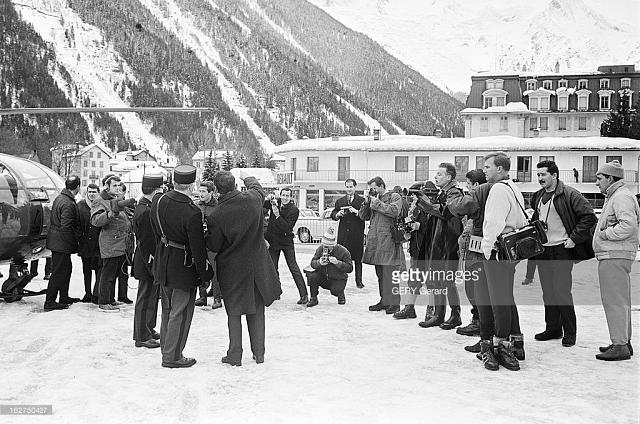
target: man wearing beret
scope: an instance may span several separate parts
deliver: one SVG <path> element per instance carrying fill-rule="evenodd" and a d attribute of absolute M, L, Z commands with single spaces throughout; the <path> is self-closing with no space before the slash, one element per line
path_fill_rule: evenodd
<path fill-rule="evenodd" d="M 51 209 L 50 228 L 48 234 L 46 246 L 52 253 L 52 273 L 48 284 L 44 306 L 45 311 L 65 309 L 71 304 L 81 299 L 70 298 L 68 293 L 72 268 L 70 254 L 78 252 L 78 241 L 80 234 L 79 214 L 77 205 L 75 201 L 75 195 L 79 192 L 80 182 L 79 177 L 71 175 L 65 180 L 65 187 L 54 201 Z M 60 302 L 55 302 L 59 292 Z"/>
<path fill-rule="evenodd" d="M 640 208 L 636 199 L 624 182 L 624 170 L 619 162 L 614 160 L 602 166 L 596 173 L 596 185 L 606 197 L 593 237 L 593 249 L 598 262 L 598 272 L 601 297 L 609 330 L 611 342 L 609 346 L 599 348 L 601 353 L 596 355 L 597 359 L 607 361 L 628 360 L 634 354 L 630 341 L 632 328 L 630 275 L 632 266 L 636 256 L 639 242 Z"/>
<path fill-rule="evenodd" d="M 152 201 L 155 194 L 162 193 L 162 188 L 163 179 L 161 175 L 144 175 L 142 182 L 142 195 L 135 210 L 133 220 L 133 228 L 137 244 L 133 260 L 133 275 L 139 282 L 135 306 L 133 339 L 136 347 L 156 348 L 161 346 L 158 342 L 159 334 L 155 331 L 159 293 L 159 286 L 155 284 L 152 269 L 152 264 L 156 247 L 156 240 L 151 225 L 150 213 Z"/>
<path fill-rule="evenodd" d="M 160 287 L 162 300 L 161 345 L 163 367 L 180 368 L 193 366 L 196 362 L 195 358 L 184 357 L 182 352 L 186 344 L 195 306 L 195 298 L 197 287 L 213 277 L 213 271 L 208 263 L 206 250 L 201 211 L 192 201 L 191 195 L 196 175 L 196 168 L 190 165 L 178 165 L 174 171 L 174 189 L 153 200 L 150 214 L 153 231 L 156 237 L 156 249 L 153 264 L 154 276 Z"/>

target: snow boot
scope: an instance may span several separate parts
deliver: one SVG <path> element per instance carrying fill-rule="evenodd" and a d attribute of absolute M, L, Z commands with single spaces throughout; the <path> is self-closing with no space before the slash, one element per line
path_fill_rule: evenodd
<path fill-rule="evenodd" d="M 444 305 L 438 305 L 435 309 L 434 315 L 424 321 L 419 323 L 419 327 L 426 328 L 434 327 L 438 326 L 444 322 L 445 313 L 446 313 Z"/>
<path fill-rule="evenodd" d="M 456 331 L 457 334 L 468 336 L 479 336 L 480 333 L 479 320 L 475 319 L 471 319 L 473 320 L 466 326 L 457 328 Z"/>
<path fill-rule="evenodd" d="M 525 360 L 525 355 L 523 335 L 521 334 L 512 334 L 509 339 L 511 343 L 514 356 L 520 361 Z"/>
<path fill-rule="evenodd" d="M 604 353 L 610 349 L 613 345 L 612 343 L 611 345 L 602 347 L 599 347 L 599 351 L 603 353 Z M 630 354 L 630 356 L 633 356 L 633 349 L 631 344 L 630 341 L 627 344 Z"/>
<path fill-rule="evenodd" d="M 480 343 L 481 351 L 478 355 L 480 360 L 481 359 L 485 368 L 488 370 L 495 371 L 499 369 L 499 362 L 494 353 L 493 344 L 491 340 L 482 340 Z"/>
<path fill-rule="evenodd" d="M 508 369 L 512 371 L 516 371 L 520 370 L 518 359 L 514 356 L 513 352 L 513 348 L 510 342 L 506 340 L 495 338 L 498 342 L 496 348 L 496 355 L 499 364 Z"/>
<path fill-rule="evenodd" d="M 629 349 L 627 345 L 617 345 L 613 344 L 606 352 L 602 353 L 596 355 L 596 359 L 607 361 L 614 361 L 627 360 L 631 358 Z"/>
<path fill-rule="evenodd" d="M 450 330 L 456 327 L 461 325 L 462 323 L 460 315 L 460 306 L 451 306 L 451 314 L 448 320 L 440 324 L 440 328 L 444 330 Z"/>
<path fill-rule="evenodd" d="M 479 340 L 478 342 L 472 345 L 466 346 L 465 345 L 464 350 L 473 353 L 480 353 L 481 351 L 481 341 L 483 340 Z"/>
<path fill-rule="evenodd" d="M 317 296 L 311 296 L 310 300 L 309 301 L 306 305 L 308 307 L 313 307 L 319 304 Z"/>
<path fill-rule="evenodd" d="M 414 305 L 406 305 L 401 311 L 394 313 L 393 317 L 397 319 L 410 319 L 417 318 L 417 316 L 415 310 Z"/>

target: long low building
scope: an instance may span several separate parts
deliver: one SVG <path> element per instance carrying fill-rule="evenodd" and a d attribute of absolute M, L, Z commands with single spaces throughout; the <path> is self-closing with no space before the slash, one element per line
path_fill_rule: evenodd
<path fill-rule="evenodd" d="M 634 193 L 639 192 L 638 177 L 640 170 L 640 140 L 621 138 L 589 137 L 563 137 L 523 138 L 507 136 L 493 136 L 478 138 L 442 138 L 427 136 L 391 135 L 375 141 L 373 136 L 335 137 L 292 141 L 276 147 L 275 152 L 286 158 L 285 170 L 293 172 L 293 185 L 298 206 L 321 210 L 333 206 L 336 199 L 344 194 L 344 179 L 353 178 L 357 181 L 359 190 L 363 190 L 367 181 L 376 176 L 383 177 L 389 189 L 395 186 L 408 187 L 416 181 L 433 180 L 440 163 L 449 162 L 455 165 L 459 175 L 458 181 L 465 181 L 464 175 L 471 169 L 482 168 L 484 155 L 492 151 L 502 150 L 509 154 L 512 162 L 511 177 L 516 180 L 527 199 L 539 188 L 536 175 L 536 164 L 543 160 L 555 160 L 560 170 L 560 179 L 578 189 L 588 197 L 596 207 L 601 207 L 604 199 L 595 185 L 595 175 L 599 166 L 614 159 L 620 161 L 625 169 L 625 179 Z"/>

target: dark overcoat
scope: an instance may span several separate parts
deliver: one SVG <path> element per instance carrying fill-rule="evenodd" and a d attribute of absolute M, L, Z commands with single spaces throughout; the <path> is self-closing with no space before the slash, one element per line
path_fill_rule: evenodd
<path fill-rule="evenodd" d="M 151 223 L 150 215 L 152 202 L 149 199 L 142 197 L 136 206 L 132 222 L 133 229 L 136 239 L 136 247 L 133 260 L 133 271 L 132 275 L 138 280 L 153 281 L 152 265 L 156 247 L 156 240 Z"/>
<path fill-rule="evenodd" d="M 201 211 L 188 196 L 176 191 L 170 191 L 165 194 L 154 198 L 150 212 L 153 231 L 156 238 L 156 247 L 153 264 L 153 274 L 157 282 L 164 286 L 185 290 L 194 288 L 213 278 L 213 271 L 207 259 Z M 163 232 L 167 240 L 178 245 L 183 245 L 186 249 L 166 245 L 160 240 Z"/>
<path fill-rule="evenodd" d="M 61 191 L 60 195 L 56 197 L 51 208 L 50 221 L 50 225 L 46 243 L 46 247 L 53 252 L 69 253 L 69 254 L 78 252 L 78 241 L 80 234 L 80 223 L 78 209 L 74 196 L 71 191 L 65 188 Z"/>
<path fill-rule="evenodd" d="M 271 305 L 282 293 L 280 282 L 263 237 L 263 205 L 265 194 L 257 179 L 250 176 L 243 180 L 247 190 L 242 192 L 236 190 L 219 196 L 218 205 L 207 218 L 208 234 L 206 239 L 208 249 L 217 253 L 216 260 L 217 275 L 225 306 L 228 315 L 255 314 L 255 286 L 263 298 L 265 306 Z"/>
<path fill-rule="evenodd" d="M 349 203 L 347 194 L 336 201 L 334 209 L 331 214 L 332 220 L 340 221 L 338 229 L 337 239 L 337 243 L 341 245 L 347 249 L 351 255 L 352 260 L 361 261 L 363 252 L 365 221 L 359 217 L 357 213 L 346 213 L 340 219 L 336 215 L 344 206 L 352 206 L 358 211 L 364 202 L 364 197 L 354 194 L 353 202 Z"/>
<path fill-rule="evenodd" d="M 267 210 L 269 216 L 266 233 L 265 232 L 264 237 L 274 249 L 284 249 L 293 247 L 294 243 L 294 236 L 293 229 L 299 217 L 299 210 L 295 205 L 293 201 L 291 201 L 285 205 L 282 205 L 279 199 L 277 203 L 280 213 L 278 217 L 274 215 L 270 201 L 264 201 L 262 207 Z"/>
<path fill-rule="evenodd" d="M 78 207 L 81 235 L 79 241 L 79 249 L 78 253 L 80 257 L 87 258 L 100 257 L 99 241 L 100 227 L 97 227 L 91 224 L 91 209 L 85 199 L 78 202 Z"/>

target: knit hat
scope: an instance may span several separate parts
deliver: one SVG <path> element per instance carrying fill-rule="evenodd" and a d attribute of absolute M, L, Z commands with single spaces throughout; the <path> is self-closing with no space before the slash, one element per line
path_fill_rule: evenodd
<path fill-rule="evenodd" d="M 321 240 L 321 244 L 327 246 L 334 246 L 337 244 L 336 237 L 334 230 L 335 231 L 333 227 L 329 227 L 324 234 Z"/>
<path fill-rule="evenodd" d="M 597 172 L 597 174 L 602 174 L 622 178 L 624 177 L 624 169 L 617 159 L 612 161 L 607 163 L 600 168 Z"/>

